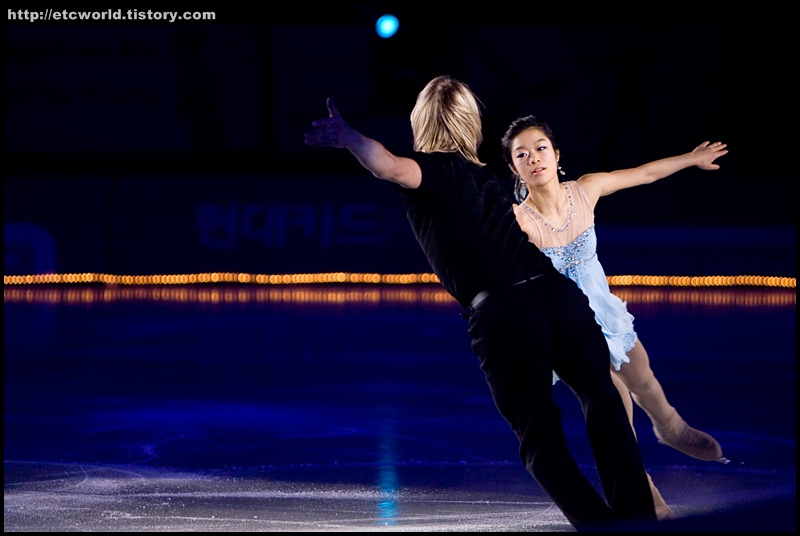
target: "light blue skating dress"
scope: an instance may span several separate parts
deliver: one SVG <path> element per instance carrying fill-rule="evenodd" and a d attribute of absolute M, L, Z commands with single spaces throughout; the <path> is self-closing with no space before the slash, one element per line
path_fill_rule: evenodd
<path fill-rule="evenodd" d="M 516 204 L 514 208 L 519 223 L 528 233 L 531 241 L 550 257 L 556 269 L 574 281 L 589 298 L 590 305 L 609 345 L 611 362 L 617 371 L 622 364 L 630 361 L 626 354 L 633 348 L 637 337 L 633 324 L 634 317 L 628 312 L 625 302 L 611 293 L 604 270 L 597 257 L 597 240 L 595 231 L 593 211 L 580 185 L 575 180 L 562 183 L 568 195 L 570 211 L 566 221 L 561 227 L 556 227 L 546 220 L 527 203 Z M 554 383 L 559 379 L 554 372 Z"/>

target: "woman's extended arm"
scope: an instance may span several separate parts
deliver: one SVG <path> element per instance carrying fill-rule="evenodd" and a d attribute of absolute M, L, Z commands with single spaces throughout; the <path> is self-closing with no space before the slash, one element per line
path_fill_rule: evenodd
<path fill-rule="evenodd" d="M 727 145 L 721 142 L 711 143 L 707 141 L 697 146 L 693 151 L 679 155 L 653 161 L 634 168 L 625 169 L 602 173 L 590 173 L 578 178 L 593 207 L 599 197 L 607 195 L 626 188 L 652 183 L 673 174 L 678 171 L 694 166 L 704 170 L 718 170 L 720 166 L 714 163 L 715 159 L 728 153 Z"/>

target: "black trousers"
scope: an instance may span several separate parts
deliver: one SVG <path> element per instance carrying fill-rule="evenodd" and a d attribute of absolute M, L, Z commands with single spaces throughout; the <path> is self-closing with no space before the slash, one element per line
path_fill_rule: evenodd
<path fill-rule="evenodd" d="M 507 421 L 520 442 L 520 456 L 527 470 L 565 515 L 576 530 L 594 530 L 609 523 L 655 520 L 653 500 L 637 443 L 619 394 L 611 381 L 609 349 L 586 297 L 573 281 L 556 272 L 493 294 L 467 315 L 473 351 L 477 356 L 498 410 Z M 562 425 L 561 411 L 553 400 L 552 370 L 572 390 L 579 400 L 585 417 L 587 433 L 606 501 L 598 492 L 583 473 L 570 453 Z"/>

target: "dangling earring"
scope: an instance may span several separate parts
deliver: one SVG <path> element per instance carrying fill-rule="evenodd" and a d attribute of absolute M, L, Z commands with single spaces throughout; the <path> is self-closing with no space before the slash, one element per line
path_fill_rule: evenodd
<path fill-rule="evenodd" d="M 518 203 L 522 203 L 527 196 L 528 195 L 527 188 L 524 182 L 519 176 L 515 176 L 515 180 L 514 193 L 516 199 Z"/>
<path fill-rule="evenodd" d="M 560 175 L 564 176 L 566 174 L 562 169 L 560 165 L 559 165 L 557 169 L 560 174 Z"/>

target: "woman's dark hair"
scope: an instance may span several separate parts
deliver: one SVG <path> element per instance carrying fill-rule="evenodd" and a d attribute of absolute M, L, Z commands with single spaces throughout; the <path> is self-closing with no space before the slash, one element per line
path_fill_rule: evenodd
<path fill-rule="evenodd" d="M 509 165 L 513 166 L 510 143 L 513 139 L 522 132 L 530 128 L 538 128 L 548 137 L 554 150 L 558 150 L 558 145 L 554 138 L 551 128 L 546 122 L 539 120 L 532 114 L 527 116 L 518 118 L 512 122 L 503 136 L 501 142 L 504 160 Z"/>

